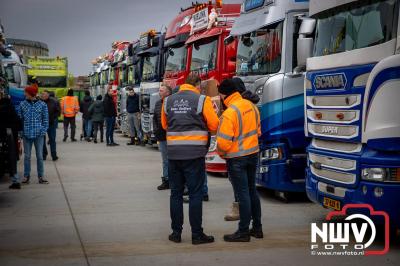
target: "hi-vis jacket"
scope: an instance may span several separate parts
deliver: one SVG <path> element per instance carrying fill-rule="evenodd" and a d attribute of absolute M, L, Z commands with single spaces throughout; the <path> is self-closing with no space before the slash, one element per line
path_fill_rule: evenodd
<path fill-rule="evenodd" d="M 162 127 L 167 131 L 167 141 L 168 159 L 175 160 L 186 160 L 204 157 L 208 153 L 209 131 L 217 131 L 219 120 L 215 112 L 210 98 L 200 94 L 196 88 L 188 84 L 183 84 L 180 88 L 179 92 L 164 99 L 161 116 Z"/>
<path fill-rule="evenodd" d="M 224 100 L 225 105 L 228 107 L 222 115 L 217 134 L 217 151 L 221 157 L 226 158 L 226 159 L 240 157 L 256 153 L 259 151 L 259 145 L 258 138 L 261 134 L 259 112 L 256 106 L 249 101 L 242 98 L 242 97 L 237 91 Z"/>
<path fill-rule="evenodd" d="M 62 113 L 64 117 L 75 117 L 76 115 L 79 111 L 79 103 L 77 97 L 73 96 L 66 96 L 62 98 L 60 103 L 61 109 L 61 113 Z"/>

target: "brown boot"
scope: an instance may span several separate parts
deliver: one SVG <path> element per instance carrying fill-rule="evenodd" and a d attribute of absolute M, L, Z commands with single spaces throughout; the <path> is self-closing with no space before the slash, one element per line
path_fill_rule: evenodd
<path fill-rule="evenodd" d="M 238 202 L 233 202 L 229 213 L 225 215 L 224 219 L 226 220 L 224 221 L 236 221 L 240 219 L 239 212 L 239 206 Z"/>

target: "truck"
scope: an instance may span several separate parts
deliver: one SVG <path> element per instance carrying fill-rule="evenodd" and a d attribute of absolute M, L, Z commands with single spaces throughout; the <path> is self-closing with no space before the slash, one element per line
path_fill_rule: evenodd
<path fill-rule="evenodd" d="M 300 0 L 268 0 L 264 1 L 245 0 L 241 7 L 241 14 L 232 27 L 230 39 L 234 38 L 238 40 L 236 71 L 236 76 L 242 79 L 247 89 L 261 97 L 258 106 L 260 113 L 261 128 L 262 134 L 259 139 L 260 145 L 259 165 L 256 181 L 258 185 L 272 190 L 284 200 L 288 200 L 289 194 L 295 192 L 305 192 L 305 186 L 306 148 L 308 143 L 305 137 L 304 128 L 304 92 L 303 87 L 305 63 L 297 61 L 297 37 L 301 32 L 301 26 L 307 17 L 308 9 L 308 1 Z"/>
<path fill-rule="evenodd" d="M 67 57 L 50 57 L 30 56 L 26 56 L 27 64 L 31 67 L 27 70 L 28 78 L 28 83 L 32 83 L 35 78 L 39 85 L 39 91 L 47 90 L 49 91 L 53 91 L 59 100 L 67 94 L 68 86 L 68 61 Z"/>
<path fill-rule="evenodd" d="M 169 86 L 173 89 L 183 84 L 189 73 L 189 68 L 187 68 L 189 58 L 188 56 L 190 47 L 185 45 L 191 31 L 190 23 L 192 19 L 192 15 L 197 11 L 197 7 L 201 4 L 193 4 L 189 7 L 181 10 L 181 11 L 170 23 L 167 28 L 164 45 L 166 53 L 166 63 L 163 83 Z"/>
<path fill-rule="evenodd" d="M 128 92 L 126 89 L 127 85 L 133 88 L 135 92 L 139 94 L 139 90 L 142 67 L 141 60 L 137 55 L 140 50 L 138 40 L 130 43 L 125 49 L 126 67 L 125 72 L 126 78 L 124 78 L 124 85 L 119 93 L 120 108 L 121 116 L 121 130 L 124 135 L 129 135 L 129 124 L 127 120 L 126 101 L 128 96 Z"/>
<path fill-rule="evenodd" d="M 217 84 L 223 80 L 234 76 L 236 68 L 236 57 L 237 41 L 235 40 L 227 44 L 223 41 L 228 37 L 234 21 L 240 15 L 240 4 L 222 4 L 222 0 L 214 3 L 210 1 L 208 3 L 202 4 L 195 7 L 195 13 L 192 15 L 190 36 L 186 42 L 188 49 L 188 56 L 187 71 L 190 73 L 197 73 L 200 77 L 202 81 L 203 92 L 211 97 L 216 111 L 220 110 L 219 98 L 217 90 Z M 226 173 L 226 162 L 217 154 L 215 140 L 213 135 L 209 151 L 206 157 L 206 170 L 209 172 L 215 172 Z"/>
<path fill-rule="evenodd" d="M 28 85 L 28 81 L 27 70 L 29 66 L 25 64 L 20 56 L 13 50 L 11 46 L 7 46 L 5 55 L 0 55 L 1 67 L 4 71 L 4 76 L 8 84 L 6 89 L 6 93 L 11 97 L 11 100 L 15 108 L 18 109 L 19 103 L 25 99 L 24 90 L 27 85 Z"/>
<path fill-rule="evenodd" d="M 158 92 L 164 74 L 165 64 L 164 41 L 165 37 L 165 33 L 158 32 L 153 29 L 140 34 L 139 47 L 142 50 L 137 54 L 142 62 L 142 72 L 140 84 L 140 100 L 141 120 L 141 124 L 144 142 L 152 146 L 156 144 L 157 142 L 153 133 L 153 128 L 152 123 L 155 103 L 159 98 Z"/>
<path fill-rule="evenodd" d="M 314 45 L 304 40 L 300 48 L 305 54 L 308 50 L 312 56 L 307 59 L 307 72 L 304 84 L 305 96 L 305 127 L 307 135 L 312 139 L 307 151 L 308 159 L 308 166 L 306 170 L 306 190 L 309 198 L 324 207 L 339 210 L 346 204 L 369 204 L 375 211 L 384 211 L 390 216 L 390 225 L 400 228 L 400 215 L 398 202 L 400 189 L 400 106 L 398 102 L 400 98 L 400 5 L 398 0 L 368 1 L 322 1 L 310 0 L 310 17 L 316 20 Z"/>

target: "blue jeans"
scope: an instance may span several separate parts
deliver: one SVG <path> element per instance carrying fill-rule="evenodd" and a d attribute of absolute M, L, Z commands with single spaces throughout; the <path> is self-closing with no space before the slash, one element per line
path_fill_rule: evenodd
<path fill-rule="evenodd" d="M 114 138 L 113 138 L 115 123 L 115 117 L 105 117 L 106 129 L 106 143 L 109 144 L 114 143 Z"/>
<path fill-rule="evenodd" d="M 83 136 L 86 138 L 92 137 L 92 120 L 90 119 L 83 119 Z"/>
<path fill-rule="evenodd" d="M 205 157 L 189 160 L 169 160 L 169 179 L 171 191 L 170 200 L 170 205 L 171 227 L 174 232 L 181 233 L 184 219 L 183 208 L 183 192 L 185 183 L 187 184 L 189 192 L 189 219 L 192 231 L 192 236 L 195 237 L 203 232 L 202 225 L 202 208 L 203 190 L 205 174 Z"/>
<path fill-rule="evenodd" d="M 237 194 L 239 202 L 240 219 L 239 226 L 239 232 L 248 232 L 251 220 L 253 218 L 253 228 L 261 228 L 261 209 L 260 200 L 256 189 L 256 185 L 255 181 L 256 177 L 256 169 L 258 161 L 258 154 L 253 154 L 247 156 L 229 159 L 227 159 L 227 167 L 234 189 Z"/>
<path fill-rule="evenodd" d="M 31 168 L 31 158 L 32 146 L 34 145 L 35 147 L 37 163 L 37 169 L 38 177 L 43 177 L 44 175 L 43 154 L 44 136 L 41 136 L 34 139 L 29 139 L 25 137 L 23 138 L 24 154 L 24 177 L 28 177 L 30 176 Z"/>
<path fill-rule="evenodd" d="M 47 133 L 49 140 L 50 150 L 52 158 L 53 158 L 57 157 L 56 146 L 56 132 L 58 120 L 55 120 L 54 124 L 50 125 L 47 131 Z M 44 135 L 43 153 L 43 157 L 47 157 L 48 154 L 46 142 L 46 138 Z"/>
<path fill-rule="evenodd" d="M 167 141 L 159 141 L 159 149 L 161 153 L 162 163 L 162 177 L 166 180 L 168 180 L 168 163 L 167 146 Z"/>

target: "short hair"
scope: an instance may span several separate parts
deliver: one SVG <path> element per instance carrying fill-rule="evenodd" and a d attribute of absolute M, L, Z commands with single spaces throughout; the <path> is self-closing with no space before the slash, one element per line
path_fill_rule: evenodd
<path fill-rule="evenodd" d="M 170 96 L 172 93 L 172 89 L 169 85 L 163 84 L 163 85 L 167 90 L 169 93 Z"/>
<path fill-rule="evenodd" d="M 50 95 L 50 91 L 48 90 L 44 90 L 42 91 Z"/>
<path fill-rule="evenodd" d="M 90 91 L 88 90 L 86 90 L 85 93 L 86 96 L 90 96 Z"/>
<path fill-rule="evenodd" d="M 129 91 L 133 90 L 133 87 L 132 86 L 128 86 L 127 85 L 126 90 Z"/>
<path fill-rule="evenodd" d="M 67 96 L 73 96 L 73 92 L 74 93 L 72 89 L 68 89 Z"/>
<path fill-rule="evenodd" d="M 200 85 L 201 81 L 200 77 L 196 74 L 192 73 L 193 74 L 188 74 L 190 75 L 186 78 L 185 83 L 188 84 L 193 85 L 191 86 L 196 86 Z"/>
<path fill-rule="evenodd" d="M 100 100 L 101 102 L 102 98 L 102 95 L 98 95 L 96 98 L 96 100 Z"/>

